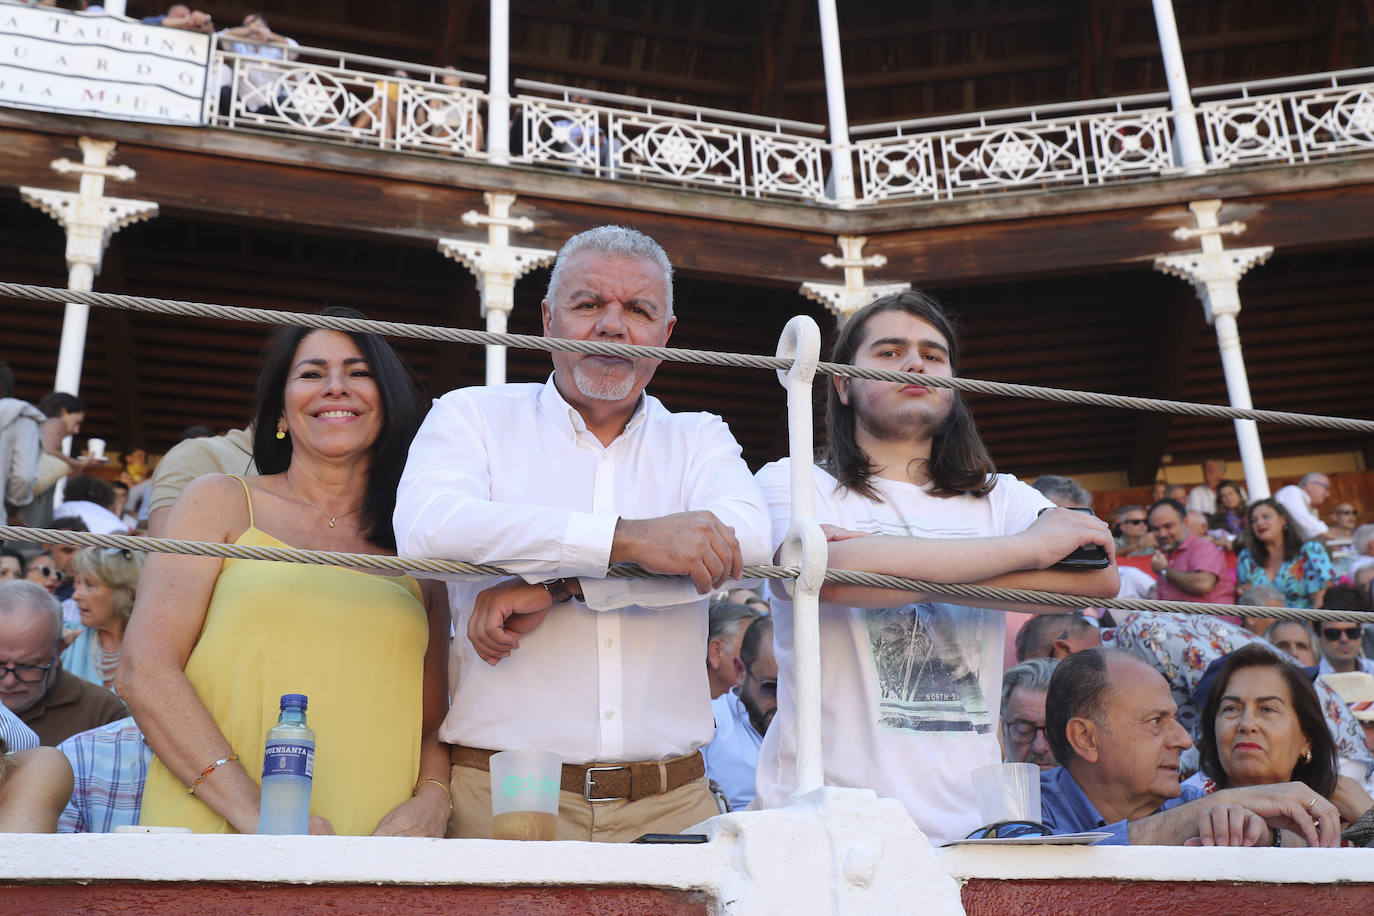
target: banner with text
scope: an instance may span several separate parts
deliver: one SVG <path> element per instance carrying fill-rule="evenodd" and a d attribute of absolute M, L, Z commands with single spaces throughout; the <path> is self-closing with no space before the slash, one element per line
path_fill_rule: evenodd
<path fill-rule="evenodd" d="M 213 35 L 149 25 L 112 16 L 72 13 L 50 8 L 21 6 L 4 3 L 0 5 L 0 106 L 6 106 L 126 120 L 192 125 L 203 124 L 203 102 Z"/>

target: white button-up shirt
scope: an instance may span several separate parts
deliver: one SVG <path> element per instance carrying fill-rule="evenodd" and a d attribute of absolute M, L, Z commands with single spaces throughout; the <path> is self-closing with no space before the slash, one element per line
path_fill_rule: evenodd
<path fill-rule="evenodd" d="M 436 401 L 414 442 L 398 492 L 394 521 L 399 553 L 503 566 L 530 582 L 578 576 L 586 599 L 557 605 L 511 656 L 490 667 L 477 656 L 465 634 L 475 595 L 497 581 L 489 578 L 449 584 L 460 676 L 440 737 L 446 742 L 496 750 L 538 747 L 556 752 L 568 763 L 656 760 L 688 753 L 711 740 L 713 722 L 706 670 L 707 602 L 688 580 L 605 579 L 617 518 L 652 518 L 692 510 L 708 510 L 734 529 L 746 565 L 769 562 L 769 519 L 763 497 L 740 456 L 741 449 L 720 417 L 703 413 L 673 413 L 645 394 L 621 436 L 604 447 L 549 379 L 548 383 L 461 388 Z"/>

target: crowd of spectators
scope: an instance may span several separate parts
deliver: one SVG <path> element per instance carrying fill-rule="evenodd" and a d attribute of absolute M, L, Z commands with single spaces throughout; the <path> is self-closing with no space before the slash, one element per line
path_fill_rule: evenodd
<path fill-rule="evenodd" d="M 564 759 L 559 838 L 626 841 L 642 833 L 678 832 L 717 812 L 782 804 L 795 786 L 795 664 L 791 594 L 778 581 L 753 589 L 739 582 L 741 567 L 768 561 L 791 525 L 788 461 L 749 474 L 725 425 L 710 415 L 673 414 L 645 392 L 652 364 L 559 352 L 547 383 L 452 391 L 423 416 L 408 369 L 375 335 L 285 327 L 267 344 L 251 423 L 221 436 L 191 435 L 155 464 L 131 450 L 120 492 L 60 446 L 85 419 L 80 400 L 50 394 L 40 415 L 0 406 L 33 442 L 32 472 L 56 448 L 66 484 L 53 529 L 152 534 L 212 542 L 440 557 L 505 566 L 514 577 L 444 583 L 325 566 L 178 556 L 50 543 L 31 555 L 5 547 L 0 564 L 0 828 L 101 832 L 138 823 L 251 833 L 256 828 L 262 741 L 281 693 L 308 692 L 320 751 L 311 832 L 490 837 L 488 759 L 493 751 L 546 743 Z M 1002 612 L 944 603 L 947 597 L 827 583 L 820 596 L 825 781 L 897 798 L 936 843 L 979 829 L 969 772 L 998 759 L 1040 768 L 1044 827 L 1053 832 L 1102 831 L 1108 843 L 1330 845 L 1371 841 L 1374 663 L 1364 656 L 1362 624 L 1335 614 L 1313 626 L 1275 617 L 1033 608 L 1018 629 L 1004 626 Z M 996 471 L 955 391 L 836 379 L 827 406 L 829 441 L 815 492 L 833 566 L 942 582 L 975 581 L 1079 594 L 1368 611 L 1369 587 L 1337 581 L 1335 526 L 1309 537 L 1285 499 L 1245 500 L 1220 461 L 1205 462 L 1203 485 L 1118 509 L 1113 528 L 1092 514 L 1093 495 L 1071 478 L 1048 474 L 1029 486 Z M 668 257 L 650 238 L 616 226 L 576 235 L 560 253 L 542 309 L 549 335 L 663 345 L 675 324 Z M 837 362 L 955 374 L 959 341 L 939 304 L 916 292 L 878 300 L 851 318 L 834 345 Z M 1341 572 L 1371 568 L 1374 526 L 1355 526 Z M 1331 487 L 1322 474 L 1292 487 L 1314 516 Z M 608 566 L 623 561 L 677 579 L 608 580 Z M 1082 550 L 1102 558 L 1083 567 L 1063 560 Z M 1017 664 L 1000 664 L 1005 639 Z"/>

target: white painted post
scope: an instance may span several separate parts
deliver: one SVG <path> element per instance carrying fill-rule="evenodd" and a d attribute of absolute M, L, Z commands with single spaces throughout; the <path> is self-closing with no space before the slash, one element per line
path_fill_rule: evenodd
<path fill-rule="evenodd" d="M 793 591 L 794 672 L 796 716 L 796 794 L 801 795 L 824 786 L 824 771 L 821 726 L 821 703 L 819 597 L 827 562 L 826 539 L 815 517 L 812 427 L 812 386 L 820 352 L 821 332 L 809 316 L 794 316 L 784 328 L 777 350 L 777 356 L 795 360 L 790 370 L 777 372 L 787 394 L 792 511 L 790 527 L 780 555 L 783 565 L 799 565 L 801 570 Z"/>
<path fill-rule="evenodd" d="M 509 0 L 491 0 L 489 8 L 490 22 L 488 94 L 487 150 L 489 162 L 504 165 L 510 162 L 510 131 L 509 20 L 510 9 Z"/>
<path fill-rule="evenodd" d="M 833 193 L 838 206 L 847 208 L 854 207 L 855 197 L 852 148 L 850 144 L 837 16 L 834 0 L 818 0 L 819 22 L 821 36 L 831 143 Z"/>
<path fill-rule="evenodd" d="M 800 291 L 803 295 L 823 304 L 836 316 L 837 324 L 842 325 L 855 311 L 878 298 L 911 289 L 911 284 L 906 282 L 865 284 L 864 267 L 884 267 L 888 261 L 884 254 L 876 254 L 865 257 L 861 254 L 868 237 L 858 236 L 838 236 L 837 241 L 842 253 L 841 258 L 828 253 L 820 257 L 821 264 L 829 268 L 842 268 L 845 280 L 843 285 L 808 281 L 801 284 Z"/>
<path fill-rule="evenodd" d="M 1273 250 L 1270 246 L 1224 250 L 1221 239 L 1222 233 L 1239 235 L 1246 229 L 1243 223 L 1233 222 L 1223 226 L 1218 224 L 1218 215 L 1222 202 L 1218 199 L 1190 202 L 1198 228 L 1179 228 L 1173 236 L 1181 240 L 1200 237 L 1202 251 L 1155 258 L 1155 269 L 1192 282 L 1203 305 L 1208 322 L 1214 324 L 1231 407 L 1253 408 L 1236 320 L 1241 307 L 1237 284 L 1245 272 L 1267 260 Z M 1252 500 L 1270 496 L 1268 479 L 1256 423 L 1251 420 L 1233 420 L 1249 495 Z"/>
<path fill-rule="evenodd" d="M 486 330 L 493 333 L 506 333 L 508 317 L 514 306 L 514 287 L 518 278 L 530 270 L 551 263 L 558 253 L 553 250 L 510 246 L 510 229 L 529 232 L 535 224 L 527 217 L 511 218 L 509 214 L 517 195 L 503 192 L 486 192 L 483 196 L 490 212 L 466 211 L 461 218 L 463 223 L 470 226 L 487 225 L 488 243 L 480 243 L 457 239 L 439 239 L 439 251 L 467 266 L 476 277 L 481 303 L 481 313 L 486 319 Z M 506 347 L 486 344 L 486 385 L 498 385 L 506 382 Z"/>
<path fill-rule="evenodd" d="M 67 232 L 66 257 L 69 269 L 68 288 L 77 291 L 90 292 L 110 239 L 120 228 L 156 215 L 159 207 L 155 202 L 104 197 L 105 178 L 110 177 L 124 181 L 132 180 L 136 173 L 127 166 L 110 167 L 107 160 L 117 145 L 112 141 L 101 141 L 81 136 L 79 143 L 84 159 L 79 165 L 65 158 L 52 161 L 51 167 L 61 174 L 78 173 L 80 186 L 76 193 L 35 187 L 20 187 L 21 199 L 56 219 Z M 90 306 L 77 303 L 66 303 L 53 389 L 75 395 L 79 393 Z M 70 454 L 71 436 L 63 441 L 63 451 Z"/>
<path fill-rule="evenodd" d="M 1170 96 L 1175 137 L 1180 163 L 1188 174 L 1202 174 L 1206 165 L 1197 124 L 1196 113 L 1192 100 L 1171 0 L 1152 0 L 1157 29 Z"/>

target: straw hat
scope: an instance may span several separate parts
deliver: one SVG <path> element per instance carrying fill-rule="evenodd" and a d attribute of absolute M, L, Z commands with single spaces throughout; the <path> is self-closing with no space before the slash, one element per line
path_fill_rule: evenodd
<path fill-rule="evenodd" d="M 1374 722 L 1374 675 L 1366 672 L 1327 673 L 1321 677 L 1331 688 L 1335 690 L 1350 707 L 1356 719 L 1362 722 Z"/>

